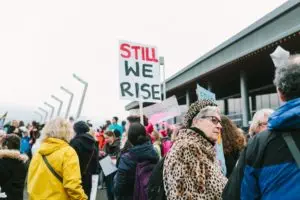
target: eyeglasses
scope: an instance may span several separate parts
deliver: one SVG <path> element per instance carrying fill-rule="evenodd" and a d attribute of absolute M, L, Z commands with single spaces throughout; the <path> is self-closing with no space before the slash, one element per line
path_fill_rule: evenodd
<path fill-rule="evenodd" d="M 209 119 L 214 125 L 218 125 L 219 122 L 221 125 L 221 122 L 217 117 L 213 116 L 204 116 L 200 118 Z"/>
<path fill-rule="evenodd" d="M 262 122 L 258 123 L 258 126 L 267 126 L 268 124 L 268 122 Z"/>

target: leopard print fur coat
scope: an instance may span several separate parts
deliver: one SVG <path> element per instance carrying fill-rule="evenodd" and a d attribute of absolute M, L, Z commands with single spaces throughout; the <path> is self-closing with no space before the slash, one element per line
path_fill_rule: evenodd
<path fill-rule="evenodd" d="M 217 200 L 222 199 L 221 195 L 227 181 L 226 177 L 221 172 L 221 170 L 216 160 L 216 155 L 214 146 L 205 138 L 200 134 L 190 129 L 181 129 L 178 136 L 170 151 L 165 158 L 163 174 L 165 191 L 166 192 L 167 200 Z"/>

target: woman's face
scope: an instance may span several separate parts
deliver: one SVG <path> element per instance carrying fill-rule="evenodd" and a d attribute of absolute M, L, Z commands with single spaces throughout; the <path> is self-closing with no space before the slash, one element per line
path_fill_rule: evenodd
<path fill-rule="evenodd" d="M 221 118 L 219 114 L 217 113 L 211 113 L 210 115 L 204 116 L 200 119 L 196 119 L 195 123 L 194 123 L 196 127 L 203 131 L 204 133 L 212 142 L 216 143 L 218 139 L 218 137 L 221 132 L 222 127 L 220 123 L 221 122 Z"/>
<path fill-rule="evenodd" d="M 105 136 L 105 140 L 108 144 L 112 144 L 114 141 L 114 137 L 113 136 L 109 136 L 105 135 L 104 138 Z"/>

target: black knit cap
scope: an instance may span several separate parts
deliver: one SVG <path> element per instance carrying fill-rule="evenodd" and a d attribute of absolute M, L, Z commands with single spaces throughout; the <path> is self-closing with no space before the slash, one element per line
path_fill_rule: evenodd
<path fill-rule="evenodd" d="M 90 129 L 87 123 L 83 121 L 79 121 L 75 123 L 73 127 L 73 128 L 77 135 L 78 134 L 82 134 L 87 133 L 91 130 Z"/>
<path fill-rule="evenodd" d="M 184 116 L 184 120 L 183 124 L 185 128 L 190 128 L 192 124 L 192 122 L 195 116 L 204 108 L 208 106 L 216 106 L 218 105 L 211 100 L 199 100 L 195 102 L 189 107 L 189 108 L 187 112 Z"/>

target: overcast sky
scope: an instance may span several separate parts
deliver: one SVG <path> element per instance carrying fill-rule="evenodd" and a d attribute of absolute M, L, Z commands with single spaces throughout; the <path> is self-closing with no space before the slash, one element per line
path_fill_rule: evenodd
<path fill-rule="evenodd" d="M 32 1 L 28 0 L 0 1 L 0 74 L 1 80 L 0 115 L 8 109 L 11 118 L 34 117 L 33 112 L 39 106 L 45 107 L 42 102 L 47 101 L 56 107 L 57 103 L 49 97 L 53 94 L 64 100 L 63 112 L 68 101 L 68 96 L 58 88 L 62 85 L 76 93 L 70 114 L 75 115 L 78 107 L 83 86 L 71 76 L 73 72 L 89 83 L 89 87 L 83 109 L 82 115 L 89 118 L 101 120 L 110 119 L 115 115 L 125 118 L 127 114 L 124 108 L 129 101 L 119 100 L 118 81 L 118 40 L 127 40 L 157 46 L 160 55 L 165 57 L 167 78 L 207 52 L 259 19 L 285 2 L 284 0 L 236 0 L 218 1 L 196 0 L 154 0 L 150 1 L 138 0 L 117 0 L 104 1 L 53 0 L 49 1 L 41 0 Z"/>

